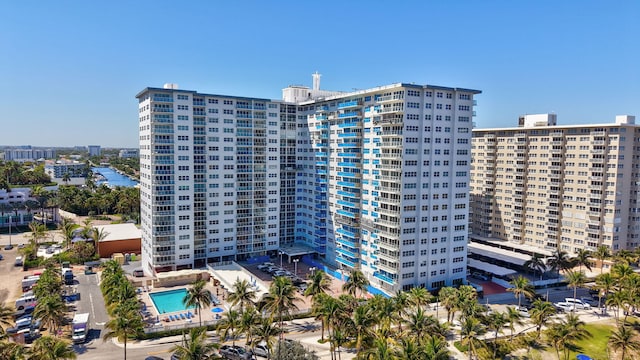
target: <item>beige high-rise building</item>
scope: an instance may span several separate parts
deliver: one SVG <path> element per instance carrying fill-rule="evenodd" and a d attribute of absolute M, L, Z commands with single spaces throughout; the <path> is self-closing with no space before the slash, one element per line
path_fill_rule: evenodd
<path fill-rule="evenodd" d="M 505 261 L 522 265 L 523 259 L 535 252 L 548 256 L 559 249 L 572 255 L 580 249 L 595 250 L 598 246 L 606 245 L 613 251 L 638 247 L 640 234 L 640 207 L 638 203 L 640 184 L 640 125 L 636 125 L 634 116 L 617 116 L 615 123 L 600 125 L 577 125 L 557 126 L 555 114 L 525 115 L 519 119 L 519 126 L 513 128 L 477 129 L 473 130 L 472 145 L 470 228 L 470 250 L 489 257 L 490 246 L 496 254 L 506 255 Z"/>

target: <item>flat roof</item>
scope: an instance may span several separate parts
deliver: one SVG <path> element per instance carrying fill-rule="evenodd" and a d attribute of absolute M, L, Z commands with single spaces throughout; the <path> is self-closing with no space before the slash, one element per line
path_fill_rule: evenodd
<path fill-rule="evenodd" d="M 503 249 L 487 245 L 472 242 L 468 244 L 468 248 L 471 253 L 503 261 L 521 266 L 527 261 L 532 258 L 531 256 L 517 252 L 505 249 Z"/>
<path fill-rule="evenodd" d="M 485 262 L 479 260 L 473 259 L 468 259 L 468 266 L 480 270 L 482 270 L 489 273 L 500 276 L 504 276 L 513 274 L 517 273 L 516 271 Z"/>
<path fill-rule="evenodd" d="M 93 227 L 105 232 L 106 236 L 105 239 L 102 240 L 102 242 L 123 240 L 130 239 L 136 239 L 141 238 L 141 230 L 133 224 L 129 223 L 125 223 L 123 224 L 97 225 Z"/>
<path fill-rule="evenodd" d="M 475 239 L 481 241 L 490 243 L 492 247 L 502 248 L 506 248 L 507 250 L 516 249 L 527 251 L 533 253 L 537 253 L 544 256 L 553 256 L 553 251 L 530 245 L 523 244 L 510 242 L 504 240 L 493 238 L 489 238 L 476 235 L 470 235 L 470 243 Z"/>
<path fill-rule="evenodd" d="M 202 96 L 226 98 L 244 100 L 262 101 L 269 102 L 282 102 L 282 100 L 273 100 L 262 98 L 258 98 L 242 96 L 225 95 L 217 94 L 212 94 L 200 93 L 196 91 L 192 90 L 174 89 L 170 89 L 151 87 L 146 87 L 134 97 L 138 98 L 144 94 L 144 93 L 152 91 L 167 92 L 173 93 L 174 92 L 179 92 L 192 94 Z"/>
<path fill-rule="evenodd" d="M 488 132 L 490 133 L 498 131 L 514 131 L 523 132 L 531 130 L 547 130 L 549 131 L 567 129 L 576 129 L 598 127 L 605 127 L 609 128 L 614 127 L 621 127 L 625 126 L 630 127 L 640 127 L 640 124 L 632 124 L 624 123 L 620 124 L 616 123 L 608 123 L 604 124 L 578 124 L 556 125 L 534 126 L 524 127 L 511 127 L 489 128 L 474 128 L 471 133 L 479 133 L 477 134 Z M 543 134 L 537 134 L 541 136 Z M 568 135 L 573 135 L 571 134 L 565 134 Z"/>

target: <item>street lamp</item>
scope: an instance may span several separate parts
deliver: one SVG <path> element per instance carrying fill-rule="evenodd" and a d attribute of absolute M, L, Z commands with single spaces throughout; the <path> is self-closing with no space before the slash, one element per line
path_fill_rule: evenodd
<path fill-rule="evenodd" d="M 308 270 L 311 275 L 315 274 L 314 273 L 317 269 L 316 267 L 310 267 Z"/>
<path fill-rule="evenodd" d="M 280 259 L 280 268 L 283 268 L 283 252 L 281 251 L 279 251 Z"/>
<path fill-rule="evenodd" d="M 299 261 L 299 259 L 294 259 L 292 260 L 294 264 L 294 275 L 298 276 L 297 275 L 297 264 Z"/>
<path fill-rule="evenodd" d="M 9 246 L 12 247 L 11 238 L 11 229 L 12 221 L 12 217 L 13 216 L 9 215 Z"/>

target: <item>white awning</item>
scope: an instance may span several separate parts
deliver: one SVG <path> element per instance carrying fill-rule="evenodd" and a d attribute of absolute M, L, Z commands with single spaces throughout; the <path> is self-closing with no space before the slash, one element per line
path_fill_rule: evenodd
<path fill-rule="evenodd" d="M 468 243 L 468 248 L 471 253 L 499 260 L 521 266 L 527 261 L 531 259 L 530 255 L 486 245 L 473 242 Z"/>
<path fill-rule="evenodd" d="M 509 269 L 492 264 L 474 259 L 468 259 L 468 266 L 476 269 L 480 270 L 499 276 L 504 276 L 517 273 L 515 270 Z"/>

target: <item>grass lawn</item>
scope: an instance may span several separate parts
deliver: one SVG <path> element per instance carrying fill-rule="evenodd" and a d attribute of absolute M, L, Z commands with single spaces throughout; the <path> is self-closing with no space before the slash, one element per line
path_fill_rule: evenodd
<path fill-rule="evenodd" d="M 596 360 L 605 360 L 609 359 L 607 352 L 607 345 L 610 335 L 616 326 L 599 324 L 588 324 L 584 327 L 591 333 L 592 337 L 584 339 L 576 343 L 580 350 L 580 352 L 571 352 L 569 359 L 575 359 L 577 354 L 582 353 L 587 355 Z"/>

